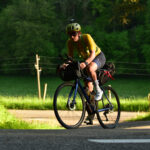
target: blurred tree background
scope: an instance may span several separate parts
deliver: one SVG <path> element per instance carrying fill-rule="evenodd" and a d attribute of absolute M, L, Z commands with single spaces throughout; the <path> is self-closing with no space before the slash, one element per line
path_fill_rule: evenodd
<path fill-rule="evenodd" d="M 0 60 L 0 73 L 10 74 L 19 72 L 19 69 L 24 68 L 23 73 L 31 73 L 33 70 L 34 59 L 36 54 L 40 54 L 43 64 L 49 64 L 58 62 L 57 56 L 61 53 L 66 53 L 66 44 L 67 36 L 65 30 L 65 28 L 71 18 L 74 18 L 77 22 L 81 24 L 82 29 L 82 33 L 90 33 L 96 42 L 105 54 L 108 61 L 114 61 L 120 70 L 119 70 L 121 74 L 127 72 L 127 67 L 129 73 L 134 71 L 134 72 L 149 73 L 150 71 L 149 67 L 150 61 L 150 0 L 78 0 L 74 1 L 70 0 L 0 0 L 0 53 L 1 51 Z M 137 64 L 135 67 L 135 71 L 132 68 L 133 64 Z M 18 69 L 13 70 L 13 65 Z M 45 67 L 50 68 L 50 65 Z M 51 72 L 50 70 L 45 73 Z"/>

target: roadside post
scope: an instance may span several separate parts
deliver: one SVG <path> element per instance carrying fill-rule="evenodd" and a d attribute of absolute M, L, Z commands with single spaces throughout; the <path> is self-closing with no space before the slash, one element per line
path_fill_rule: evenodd
<path fill-rule="evenodd" d="M 111 100 L 111 92 L 112 91 L 108 90 L 109 99 Z M 111 85 L 107 85 L 110 87 L 111 87 Z"/>
<path fill-rule="evenodd" d="M 46 96 L 47 90 L 47 83 L 45 83 L 44 88 L 44 92 L 43 99 L 44 101 Z"/>
<path fill-rule="evenodd" d="M 39 64 L 40 56 L 39 58 L 38 54 L 36 54 L 36 61 L 35 68 L 37 71 L 37 76 L 38 90 L 38 96 L 40 100 L 41 98 L 41 92 L 40 79 L 40 73 L 42 70 L 43 69 L 39 68 Z"/>

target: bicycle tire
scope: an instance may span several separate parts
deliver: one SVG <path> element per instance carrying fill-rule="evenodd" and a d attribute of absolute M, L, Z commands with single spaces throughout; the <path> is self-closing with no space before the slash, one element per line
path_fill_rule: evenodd
<path fill-rule="evenodd" d="M 120 103 L 119 98 L 116 92 L 115 91 L 115 90 L 108 86 L 105 86 L 104 85 L 103 90 L 105 94 L 103 94 L 102 100 L 99 101 L 98 104 L 97 112 L 96 112 L 98 120 L 101 125 L 104 129 L 111 129 L 116 127 L 119 121 L 120 117 Z M 98 109 L 109 108 L 110 108 L 110 106 L 109 102 L 106 97 L 107 94 L 107 96 L 113 105 L 113 109 L 112 110 L 110 109 L 102 112 L 98 112 Z M 109 97 L 111 96 L 111 98 Z M 110 94 L 111 92 L 111 95 Z"/>
<path fill-rule="evenodd" d="M 53 103 L 54 111 L 56 117 L 58 121 L 64 128 L 69 129 L 74 129 L 79 127 L 83 121 L 85 116 L 85 111 L 86 111 L 85 107 L 85 103 L 84 98 L 80 89 L 78 88 L 76 99 L 76 103 L 73 109 L 75 110 L 71 110 L 70 106 L 69 109 L 67 103 L 69 95 L 69 90 L 71 90 L 74 86 L 74 84 L 69 82 L 64 82 L 66 83 L 63 83 L 57 88 L 55 93 L 54 95 L 54 99 Z M 63 97 L 63 98 L 60 97 L 64 96 Z M 72 96 L 74 95 L 73 93 Z M 64 109 L 66 110 L 63 110 Z"/>

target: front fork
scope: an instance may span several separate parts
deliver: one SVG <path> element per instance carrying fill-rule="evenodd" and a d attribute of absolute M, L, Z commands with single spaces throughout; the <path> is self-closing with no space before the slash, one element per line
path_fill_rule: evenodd
<path fill-rule="evenodd" d="M 68 101 L 67 102 L 67 106 L 70 110 L 74 110 L 75 108 L 76 101 L 75 101 L 78 89 L 78 81 L 77 79 L 74 85 L 73 85 L 70 92 L 69 93 Z M 71 98 L 74 91 L 73 100 L 71 100 Z"/>

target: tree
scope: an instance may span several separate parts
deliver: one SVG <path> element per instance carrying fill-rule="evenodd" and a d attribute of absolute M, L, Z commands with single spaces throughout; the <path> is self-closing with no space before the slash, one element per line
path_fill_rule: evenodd
<path fill-rule="evenodd" d="M 144 33 L 142 37 L 141 35 L 141 39 L 144 40 L 142 46 L 141 45 L 142 52 L 143 56 L 144 54 L 145 60 L 149 65 L 150 64 L 150 0 L 147 0 L 147 4 L 146 15 L 145 20 Z M 147 68 L 148 72 L 150 72 L 149 66 L 148 64 Z"/>
<path fill-rule="evenodd" d="M 9 7 L 5 8 L 1 14 L 0 21 L 0 34 L 4 36 L 0 36 L 0 49 L 2 54 L 4 54 L 0 56 L 11 57 L 15 58 L 17 59 L 13 61 L 17 64 L 18 63 L 25 62 L 23 61 L 29 62 L 33 61 L 31 57 L 32 56 L 36 57 L 35 56 L 36 52 L 40 55 L 46 55 L 50 56 L 53 55 L 53 57 L 56 53 L 54 45 L 51 41 L 53 37 L 53 31 L 55 24 L 54 19 L 55 21 L 55 14 L 54 9 L 52 3 L 52 1 L 42 0 L 32 0 L 34 1 L 18 0 L 20 1 L 15 0 L 13 4 L 8 6 Z M 8 62 L 4 62 L 0 65 L 6 64 Z M 21 57 L 22 59 L 17 60 L 19 59 L 16 58 Z"/>
<path fill-rule="evenodd" d="M 0 11 L 4 8 L 8 6 L 8 5 L 12 3 L 12 0 L 1 0 L 0 3 Z"/>
<path fill-rule="evenodd" d="M 138 14 L 142 14 L 140 13 L 144 10 L 145 6 L 145 3 L 147 3 L 140 0 L 114 0 L 110 1 L 100 0 L 91 0 L 93 8 L 93 11 L 97 18 L 99 17 L 103 17 L 100 19 L 108 24 L 104 26 L 107 26 L 107 30 L 110 31 L 122 30 L 133 27 L 134 26 L 138 24 L 139 24 L 140 18 L 137 17 Z"/>

